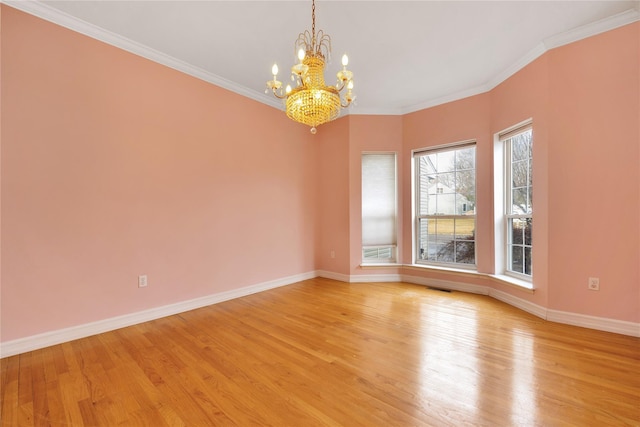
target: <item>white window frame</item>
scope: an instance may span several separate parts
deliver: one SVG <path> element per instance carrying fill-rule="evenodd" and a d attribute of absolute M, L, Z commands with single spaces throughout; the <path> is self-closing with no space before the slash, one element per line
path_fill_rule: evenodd
<path fill-rule="evenodd" d="M 528 131 L 532 131 L 532 144 L 533 142 L 533 127 L 532 120 L 528 119 L 496 134 L 495 139 L 494 165 L 502 165 L 502 171 L 496 171 L 494 186 L 495 192 L 496 232 L 496 271 L 500 274 L 527 282 L 533 282 L 533 259 L 531 263 L 531 275 L 511 270 L 512 258 L 509 224 L 512 219 L 530 220 L 533 225 L 533 212 L 516 214 L 511 212 L 512 203 L 511 150 L 511 138 Z M 522 244 L 523 248 L 529 246 L 533 255 L 533 239 L 530 245 Z M 533 162 L 533 154 L 529 161 Z M 525 262 L 523 255 L 523 263 Z"/>
<path fill-rule="evenodd" d="M 413 214 L 413 232 L 412 253 L 413 264 L 449 268 L 473 270 L 477 269 L 477 239 L 474 240 L 474 263 L 469 263 L 449 262 L 437 261 L 422 259 L 420 255 L 420 220 L 432 218 L 437 219 L 449 219 L 468 218 L 472 215 L 426 215 L 420 213 L 420 169 L 417 163 L 419 157 L 439 152 L 448 151 L 472 147 L 476 150 L 476 156 L 474 162 L 474 196 L 477 206 L 477 147 L 476 140 L 467 140 L 428 148 L 412 150 L 412 190 L 413 196 L 412 200 Z M 477 230 L 477 215 L 473 214 L 474 224 L 474 230 Z"/>
<path fill-rule="evenodd" d="M 393 234 L 392 241 L 377 242 L 372 245 L 365 245 L 364 226 L 364 212 L 361 213 L 363 227 L 362 234 L 362 240 L 363 242 L 361 251 L 362 265 L 373 264 L 396 264 L 398 257 L 397 244 L 398 232 L 397 228 L 398 224 L 398 171 L 397 152 L 384 151 L 376 152 L 368 151 L 361 154 L 361 167 L 365 156 L 370 155 L 386 155 L 393 156 L 394 168 L 394 196 L 393 205 L 394 211 Z M 378 256 L 365 256 L 375 252 Z M 363 172 L 361 169 L 361 180 L 363 180 Z M 361 182 L 362 187 L 365 182 Z"/>

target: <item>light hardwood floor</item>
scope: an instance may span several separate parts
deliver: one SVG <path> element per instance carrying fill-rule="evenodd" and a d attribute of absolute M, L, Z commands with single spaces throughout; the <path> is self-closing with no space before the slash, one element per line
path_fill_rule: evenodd
<path fill-rule="evenodd" d="M 12 357 L 1 359 L 1 407 L 2 426 L 139 426 L 507 426 L 640 426 L 640 339 L 547 322 L 488 297 L 455 292 L 447 293 L 404 283 L 349 284 L 323 279 L 314 279 L 162 319 Z"/>

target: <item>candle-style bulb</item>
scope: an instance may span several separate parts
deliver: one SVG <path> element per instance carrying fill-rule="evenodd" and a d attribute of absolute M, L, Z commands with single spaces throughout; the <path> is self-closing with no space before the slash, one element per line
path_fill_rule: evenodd
<path fill-rule="evenodd" d="M 345 68 L 348 64 L 348 57 L 345 53 L 342 57 L 342 64 Z"/>
<path fill-rule="evenodd" d="M 305 57 L 305 53 L 304 49 L 300 48 L 298 51 L 297 55 L 300 62 L 302 63 Z"/>
<path fill-rule="evenodd" d="M 277 64 L 274 63 L 273 67 L 272 68 L 272 74 L 274 75 L 274 79 L 277 76 L 278 72 L 278 68 Z"/>

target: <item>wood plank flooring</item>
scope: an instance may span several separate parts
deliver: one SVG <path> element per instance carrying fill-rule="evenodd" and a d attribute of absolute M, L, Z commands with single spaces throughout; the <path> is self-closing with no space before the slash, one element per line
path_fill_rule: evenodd
<path fill-rule="evenodd" d="M 404 283 L 350 284 L 318 278 L 146 323 L 7 358 L 1 359 L 1 426 L 485 426 L 640 426 L 640 339 L 547 322 L 488 297 L 457 292 L 448 293 Z"/>

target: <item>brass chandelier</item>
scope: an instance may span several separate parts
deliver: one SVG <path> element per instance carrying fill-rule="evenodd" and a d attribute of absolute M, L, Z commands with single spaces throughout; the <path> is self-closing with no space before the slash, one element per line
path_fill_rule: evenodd
<path fill-rule="evenodd" d="M 297 54 L 299 62 L 291 68 L 291 79 L 297 85 L 294 89 L 288 84 L 283 91 L 282 82 L 277 80 L 278 68 L 276 63 L 272 68 L 273 79 L 266 82 L 266 94 L 270 89 L 276 98 L 285 99 L 286 113 L 289 118 L 300 123 L 311 126 L 311 133 L 315 135 L 317 126 L 335 119 L 339 116 L 341 108 L 345 108 L 351 105 L 355 98 L 352 92 L 353 88 L 353 73 L 347 70 L 348 58 L 346 54 L 342 57 L 342 70 L 337 73 L 337 82 L 335 86 L 326 86 L 324 79 L 325 60 L 329 60 L 331 52 L 331 37 L 320 30 L 316 34 L 315 25 L 315 0 L 312 0 L 312 30 L 300 33 L 294 44 L 294 50 Z M 346 92 L 342 100 L 340 92 L 346 87 Z"/>

